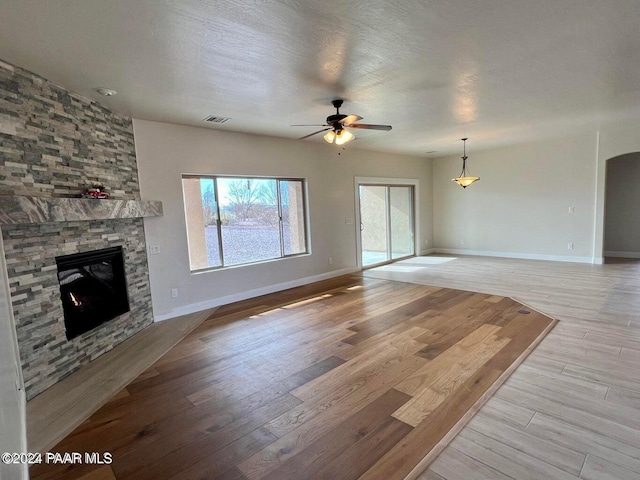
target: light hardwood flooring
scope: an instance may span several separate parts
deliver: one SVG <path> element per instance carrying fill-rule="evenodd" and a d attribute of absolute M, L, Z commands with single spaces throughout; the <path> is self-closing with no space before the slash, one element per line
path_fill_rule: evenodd
<path fill-rule="evenodd" d="M 94 465 L 41 465 L 32 467 L 33 479 L 172 479 L 301 480 L 322 479 L 403 480 L 427 456 L 431 460 L 507 376 L 556 322 L 550 318 L 506 297 L 354 276 L 347 276 L 222 307 L 182 341 L 53 449 L 60 452 L 107 451 L 113 455 L 113 465 L 98 468 Z"/>
<path fill-rule="evenodd" d="M 593 265 L 492 258 L 439 255 L 415 258 L 364 272 L 365 276 L 461 289 L 511 297 L 557 318 L 559 323 L 453 441 L 419 478 L 423 480 L 540 479 L 576 479 L 603 480 L 640 478 L 640 264 L 638 260 L 618 260 L 602 265 Z"/>

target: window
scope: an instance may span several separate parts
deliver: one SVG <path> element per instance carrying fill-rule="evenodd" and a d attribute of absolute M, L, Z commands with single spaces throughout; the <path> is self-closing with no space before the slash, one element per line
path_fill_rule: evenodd
<path fill-rule="evenodd" d="M 292 179 L 234 177 L 185 175 L 182 179 L 185 204 L 190 265 L 192 271 L 244 264 L 308 253 L 307 242 L 304 179 Z"/>

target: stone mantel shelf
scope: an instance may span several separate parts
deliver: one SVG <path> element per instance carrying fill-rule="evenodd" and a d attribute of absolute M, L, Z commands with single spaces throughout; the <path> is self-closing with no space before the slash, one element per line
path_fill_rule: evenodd
<path fill-rule="evenodd" d="M 119 200 L 111 199 L 62 198 L 10 195 L 0 195 L 0 225 L 33 224 L 78 221 L 150 217 L 163 215 L 162 201 Z"/>

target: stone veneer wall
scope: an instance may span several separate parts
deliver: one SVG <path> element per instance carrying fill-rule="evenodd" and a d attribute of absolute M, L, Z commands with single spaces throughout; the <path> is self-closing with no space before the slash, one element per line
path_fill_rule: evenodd
<path fill-rule="evenodd" d="M 109 350 L 153 321 L 144 232 L 142 219 L 118 219 L 114 220 L 67 222 L 26 225 L 4 225 L 2 229 L 9 280 L 27 398 L 33 397 L 92 359 Z M 133 133 L 131 119 L 113 112 L 94 102 L 69 92 L 28 71 L 0 62 L 0 194 L 57 197 L 79 194 L 92 183 L 104 183 L 113 199 L 140 199 Z M 55 256 L 88 251 L 119 245 L 123 246 L 131 311 L 70 341 L 66 341 L 63 315 L 56 273 Z"/>
<path fill-rule="evenodd" d="M 131 118 L 113 112 L 94 102 L 69 92 L 32 73 L 0 62 L 0 194 L 9 194 L 43 196 L 61 196 L 78 194 L 93 183 L 103 183 L 108 189 L 112 199 L 139 199 L 139 185 Z"/>
<path fill-rule="evenodd" d="M 148 325 L 152 323 L 151 298 L 144 238 L 143 222 L 142 218 L 79 222 L 66 222 L 36 225 L 3 226 L 4 245 L 19 346 L 27 396 L 31 398 L 77 369 L 83 364 L 95 358 Z M 56 256 L 107 248 L 122 245 L 130 304 L 130 311 L 77 338 L 67 342 L 55 260 Z"/>

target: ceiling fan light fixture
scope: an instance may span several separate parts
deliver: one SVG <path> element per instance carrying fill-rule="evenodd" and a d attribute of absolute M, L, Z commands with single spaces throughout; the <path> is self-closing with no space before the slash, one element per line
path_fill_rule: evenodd
<path fill-rule="evenodd" d="M 336 138 L 336 134 L 335 131 L 331 130 L 324 135 L 325 142 L 332 144 Z"/>
<path fill-rule="evenodd" d="M 466 142 L 467 138 L 460 139 L 464 142 L 463 145 L 463 154 L 462 158 L 463 162 L 462 170 L 459 176 L 450 180 L 458 184 L 463 188 L 467 187 L 480 179 L 480 177 L 473 176 L 468 173 L 466 166 L 466 161 L 468 158 L 466 155 Z"/>
<path fill-rule="evenodd" d="M 342 145 L 356 138 L 353 134 L 344 127 L 374 130 L 389 131 L 393 128 L 389 125 L 369 124 L 355 123 L 363 119 L 361 116 L 353 114 L 348 115 L 340 114 L 340 108 L 343 102 L 340 98 L 331 102 L 336 110 L 336 114 L 328 116 L 324 124 L 309 124 L 303 125 L 301 124 L 291 125 L 297 127 L 324 127 L 312 133 L 303 136 L 298 139 L 303 140 L 324 132 L 323 138 L 328 143 L 333 144 Z"/>
<path fill-rule="evenodd" d="M 342 129 L 337 132 L 335 140 L 335 144 L 338 145 L 342 145 L 354 139 L 355 137 L 352 133 L 345 129 Z"/>

